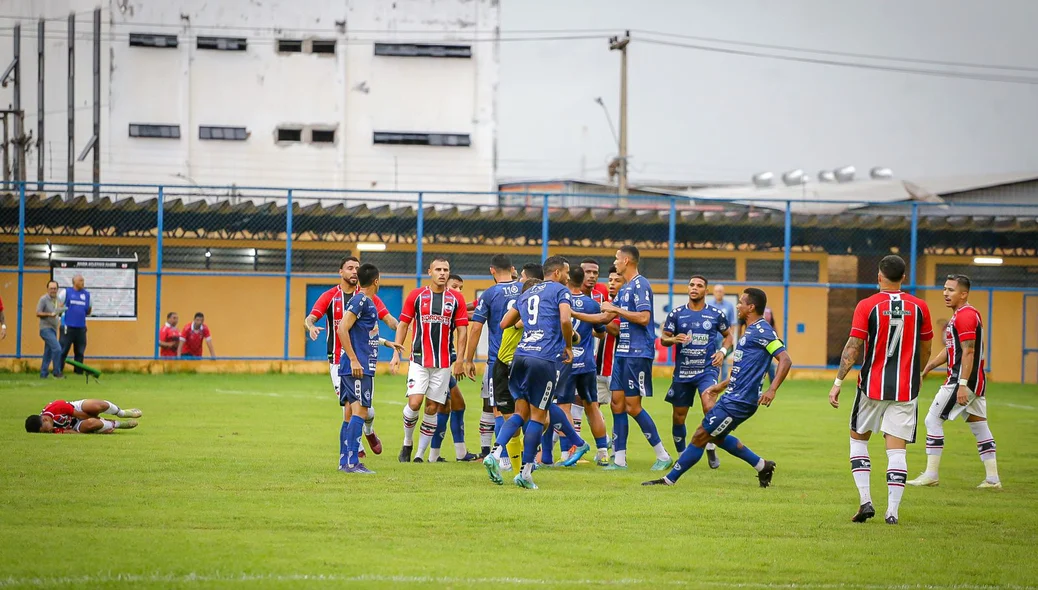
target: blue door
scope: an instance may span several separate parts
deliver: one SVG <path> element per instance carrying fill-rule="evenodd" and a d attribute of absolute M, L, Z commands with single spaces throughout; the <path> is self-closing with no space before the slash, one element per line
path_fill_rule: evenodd
<path fill-rule="evenodd" d="M 388 286 L 380 288 L 379 295 L 392 315 L 398 318 L 401 310 L 403 299 L 403 288 Z M 326 330 L 316 341 L 311 341 L 307 335 L 306 340 L 305 358 L 309 360 L 327 360 Z M 322 293 L 335 286 L 334 284 L 308 284 L 306 290 L 306 310 L 310 310 Z M 380 324 L 380 336 L 392 341 L 395 337 L 395 332 L 391 330 L 384 324 Z M 392 351 L 385 347 L 380 347 L 379 360 L 386 361 L 391 359 Z M 326 318 L 316 321 L 316 325 L 323 327 L 327 330 Z"/>

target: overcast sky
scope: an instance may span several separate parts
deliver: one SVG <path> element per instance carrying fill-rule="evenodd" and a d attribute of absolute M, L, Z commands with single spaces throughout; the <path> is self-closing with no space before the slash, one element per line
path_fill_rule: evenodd
<path fill-rule="evenodd" d="M 1038 170 L 1038 34 L 1038 2 L 1031 0 L 995 0 L 981 3 L 964 0 L 808 0 L 715 2 L 675 0 L 502 0 L 502 32 L 507 36 L 522 36 L 515 31 L 554 29 L 638 29 L 747 42 L 901 57 L 1030 67 L 1032 71 L 957 68 L 928 64 L 799 53 L 681 39 L 675 42 L 887 66 L 1022 77 L 1036 81 L 1032 84 L 969 80 L 739 56 L 639 42 L 636 31 L 629 49 L 629 146 L 632 180 L 746 180 L 756 171 L 802 168 L 811 173 L 851 163 L 861 171 L 877 165 L 889 166 L 901 178 Z M 593 99 L 602 96 L 614 120 L 618 117 L 619 52 L 611 52 L 603 39 L 502 43 L 498 112 L 499 173 L 501 177 L 578 177 L 585 162 L 587 177 L 604 179 L 606 162 L 617 152 L 605 115 Z"/>

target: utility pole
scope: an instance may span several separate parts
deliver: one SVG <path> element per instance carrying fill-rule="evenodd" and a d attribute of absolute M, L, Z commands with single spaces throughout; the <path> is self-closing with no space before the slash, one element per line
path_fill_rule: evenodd
<path fill-rule="evenodd" d="M 630 40 L 629 31 L 625 31 L 624 38 L 614 36 L 609 39 L 609 49 L 621 51 L 620 115 L 619 152 L 619 173 L 618 194 L 621 206 L 625 206 L 628 193 L 627 152 L 627 50 Z"/>
<path fill-rule="evenodd" d="M 67 184 L 66 201 L 71 201 L 74 197 L 75 167 L 75 145 L 74 141 L 75 133 L 75 13 L 71 12 L 68 18 L 67 32 L 68 40 L 68 67 L 67 90 L 68 95 L 67 128 Z"/>
<path fill-rule="evenodd" d="M 14 135 L 13 141 L 15 145 L 14 172 L 14 178 L 15 182 L 24 181 L 26 177 L 25 166 L 25 146 L 24 123 L 21 102 L 21 65 L 20 61 L 21 37 L 21 24 L 15 24 L 13 33 L 14 45 L 13 51 L 14 59 L 13 64 L 14 68 L 13 73 L 14 82 L 13 87 Z"/>
<path fill-rule="evenodd" d="M 45 168 L 44 157 L 45 105 L 45 20 L 41 18 L 38 22 L 37 38 L 38 42 L 37 69 L 38 76 L 37 97 L 37 136 L 36 141 L 37 163 L 37 191 L 42 194 L 44 190 L 44 172 Z"/>

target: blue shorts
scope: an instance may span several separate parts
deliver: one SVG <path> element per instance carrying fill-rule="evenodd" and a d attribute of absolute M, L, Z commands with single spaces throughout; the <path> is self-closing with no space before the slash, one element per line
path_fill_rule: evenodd
<path fill-rule="evenodd" d="M 708 388 L 717 383 L 717 373 L 709 370 L 694 377 L 691 381 L 683 382 L 673 382 L 664 399 L 676 407 L 694 407 L 697 391 L 700 396 Z"/>
<path fill-rule="evenodd" d="M 554 403 L 559 404 L 573 404 L 576 400 L 576 396 L 574 383 L 572 373 L 572 365 L 568 363 L 562 363 L 556 390 L 556 398 Z"/>
<path fill-rule="evenodd" d="M 757 406 L 748 406 L 741 404 L 725 403 L 723 396 L 710 411 L 706 413 L 702 422 L 702 426 L 712 439 L 722 439 L 751 417 L 756 412 Z"/>
<path fill-rule="evenodd" d="M 626 397 L 652 397 L 652 358 L 615 357 L 610 386 L 610 391 L 623 391 Z"/>
<path fill-rule="evenodd" d="M 372 407 L 373 386 L 373 376 L 365 375 L 358 379 L 350 375 L 340 375 L 339 399 L 341 407 L 358 401 L 362 407 L 368 408 Z"/>
<path fill-rule="evenodd" d="M 533 357 L 517 356 L 513 360 L 509 377 L 509 389 L 513 398 L 526 400 L 531 406 L 545 411 L 554 400 L 562 363 Z"/>

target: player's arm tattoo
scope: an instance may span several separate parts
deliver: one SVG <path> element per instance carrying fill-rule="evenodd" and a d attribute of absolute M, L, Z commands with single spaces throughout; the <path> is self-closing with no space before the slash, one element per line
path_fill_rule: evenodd
<path fill-rule="evenodd" d="M 976 340 L 961 341 L 962 356 L 958 378 L 964 381 L 968 381 L 972 375 L 973 364 L 976 352 Z"/>
<path fill-rule="evenodd" d="M 864 343 L 864 339 L 853 337 L 848 338 L 842 353 L 837 378 L 842 380 L 854 365 L 858 357 Z"/>

